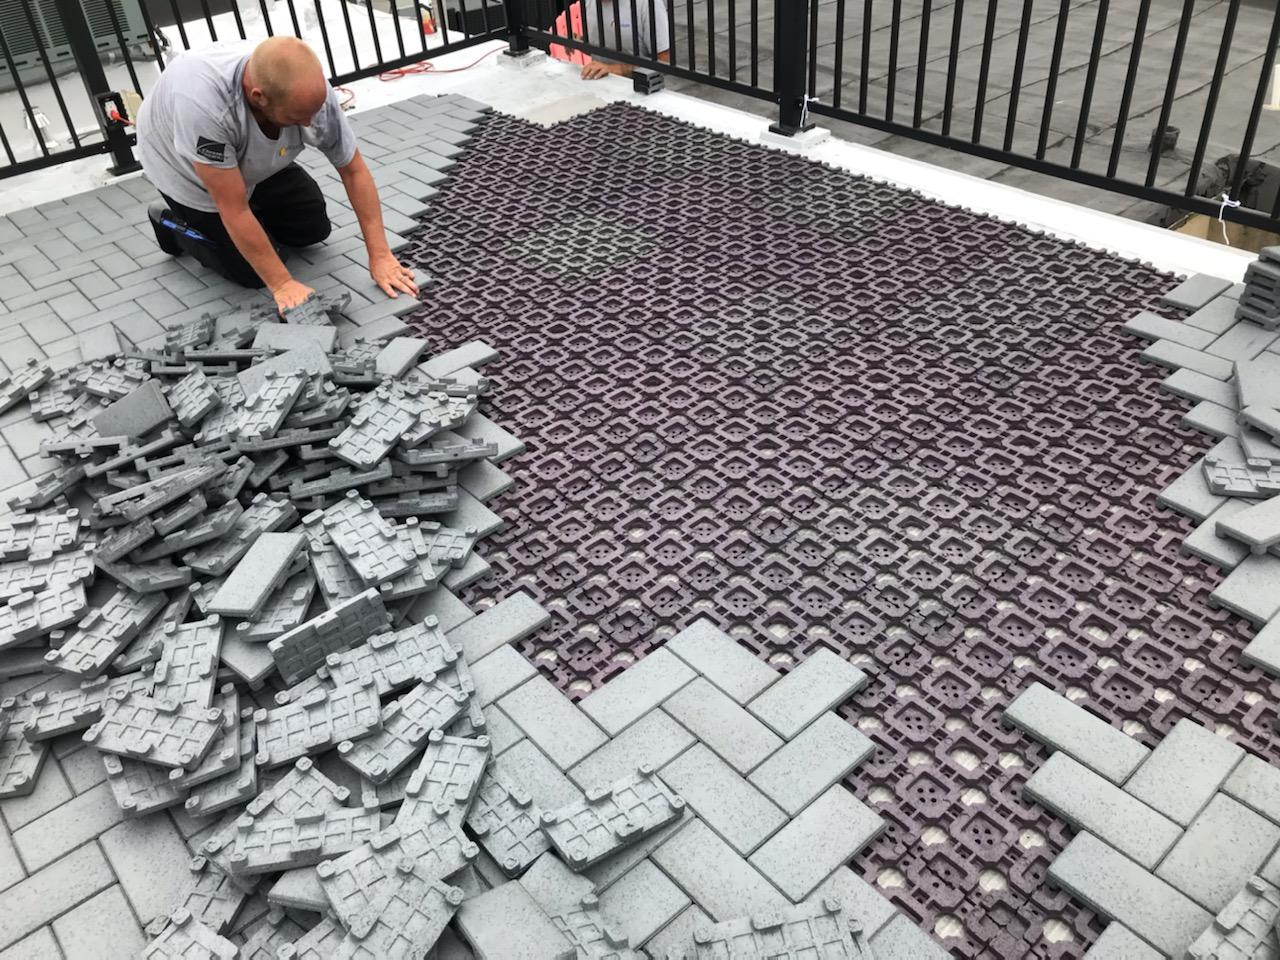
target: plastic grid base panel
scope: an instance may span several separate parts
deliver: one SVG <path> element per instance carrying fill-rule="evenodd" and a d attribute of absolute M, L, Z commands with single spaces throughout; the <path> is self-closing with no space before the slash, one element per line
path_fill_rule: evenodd
<path fill-rule="evenodd" d="M 488 853 L 508 877 L 516 877 L 550 848 L 550 840 L 542 828 L 542 813 L 526 790 L 491 769 L 485 771 L 466 821 L 468 826 Z"/>
<path fill-rule="evenodd" d="M 705 613 L 749 650 L 784 671 L 820 644 L 872 668 L 871 681 L 840 713 L 862 723 L 876 750 L 846 781 L 858 797 L 873 795 L 888 827 L 852 864 L 871 884 L 891 870 L 904 881 L 878 889 L 928 932 L 944 917 L 954 957 L 1024 956 L 1079 960 L 1105 923 L 1043 879 L 1070 836 L 1062 822 L 1023 800 L 1022 785 L 1048 754 L 999 720 L 1007 704 L 1033 681 L 1088 690 L 1090 707 L 1116 725 L 1138 723 L 1149 746 L 1183 716 L 1230 729 L 1239 743 L 1274 763 L 1280 756 L 1272 725 L 1280 709 L 1266 675 L 1238 660 L 1252 630 L 1206 600 L 1221 575 L 1176 548 L 1191 527 L 1155 499 L 1205 451 L 1204 436 L 1180 424 L 1186 406 L 1160 390 L 1161 368 L 1143 363 L 1121 325 L 1142 309 L 1181 319 L 1158 300 L 1179 281 L 1150 267 L 638 109 L 616 104 L 547 128 L 497 115 L 478 130 L 402 256 L 448 281 L 427 287 L 428 304 L 402 318 L 438 352 L 481 338 L 502 354 L 485 372 L 495 385 L 481 412 L 529 444 L 517 463 L 521 483 L 501 500 L 508 526 L 485 541 L 492 574 L 460 595 L 473 609 L 522 589 L 554 611 L 553 624 L 515 647 L 574 699 L 589 693 Z M 622 223 L 649 248 L 611 246 L 587 275 L 537 269 L 505 252 L 513 237 L 550 255 L 597 246 L 565 218 L 566 203 Z M 544 169 L 574 169 L 572 182 L 548 183 Z M 1045 937 L 1046 923 L 1070 935 Z"/>
<path fill-rule="evenodd" d="M 582 801 L 557 810 L 542 812 L 541 825 L 552 844 L 571 869 L 581 871 L 682 816 L 685 802 L 659 780 L 651 767 L 641 766 L 634 776 L 615 782 L 611 787 L 592 787 Z"/>
<path fill-rule="evenodd" d="M 39 593 L 23 592 L 0 602 L 0 649 L 35 639 L 79 620 L 89 604 L 83 583 L 72 583 L 43 590 Z M 129 669 L 122 664 L 121 669 Z"/>
<path fill-rule="evenodd" d="M 343 740 L 356 739 L 380 727 L 381 721 L 379 698 L 373 681 L 367 679 L 328 690 L 315 690 L 295 702 L 270 710 L 259 710 L 253 715 L 257 728 L 259 765 L 276 766 L 335 746 Z"/>
<path fill-rule="evenodd" d="M 42 768 L 52 750 L 48 741 L 31 742 L 24 737 L 21 729 L 23 718 L 20 710 L 17 716 L 11 718 L 7 728 L 0 736 L 0 799 L 25 796 L 34 790 Z M 0 706 L 10 711 L 13 706 L 6 701 Z"/>
<path fill-rule="evenodd" d="M 134 691 L 147 692 L 151 682 L 151 673 L 137 672 L 114 678 L 103 677 L 82 683 L 76 689 L 64 691 L 37 691 L 28 698 L 22 731 L 26 739 L 33 741 L 44 740 L 87 728 L 101 718 L 105 706 L 115 691 L 124 690 L 126 694 Z"/>
<path fill-rule="evenodd" d="M 416 557 L 409 543 L 399 537 L 395 527 L 388 522 L 371 502 L 360 497 L 355 491 L 351 491 L 338 503 L 328 508 L 321 515 L 311 514 L 303 520 L 308 525 L 319 524 L 366 586 L 373 586 L 403 574 L 414 564 Z"/>
<path fill-rule="evenodd" d="M 101 674 L 112 660 L 166 604 L 165 595 L 158 593 L 140 594 L 121 586 L 102 606 L 90 611 L 56 649 L 49 650 L 44 659 L 50 669 L 91 679 Z"/>
<path fill-rule="evenodd" d="M 431 730 L 428 736 L 428 745 L 413 775 L 407 784 L 404 802 L 396 816 L 396 824 L 402 826 L 434 815 L 433 811 L 445 809 L 449 818 L 461 822 L 475 797 L 491 754 L 491 744 L 488 737 L 467 738 L 447 735 L 439 730 Z"/>
<path fill-rule="evenodd" d="M 839 901 L 828 897 L 820 903 L 800 905 L 749 917 L 696 928 L 693 934 L 693 951 L 688 960 L 763 960 L 770 957 L 792 957 L 811 956 L 843 960 L 868 960 L 872 957 L 860 935 L 856 943 L 851 929 L 858 929 L 856 918 L 848 917 Z"/>
<path fill-rule="evenodd" d="M 211 867 L 205 858 L 197 856 L 190 861 L 189 866 L 191 873 L 189 885 L 184 896 L 180 899 L 181 909 L 187 910 L 198 920 L 217 933 L 226 933 L 247 895 L 223 873 Z"/>
<path fill-rule="evenodd" d="M 459 656 L 440 629 L 434 616 L 394 631 L 375 634 L 364 643 L 347 650 L 331 654 L 326 658 L 324 670 L 329 680 L 335 684 L 349 683 L 365 677 L 373 678 L 380 697 L 419 682 L 430 676 L 444 672 L 456 664 Z"/>
<path fill-rule="evenodd" d="M 125 757 L 103 754 L 102 759 L 110 789 L 117 804 L 126 818 L 140 817 L 175 806 L 185 799 L 186 791 L 178 786 L 169 775 L 171 771 L 161 766 Z"/>
<path fill-rule="evenodd" d="M 228 861 L 232 873 L 239 876 L 287 870 L 316 864 L 323 859 L 337 857 L 362 845 L 379 831 L 381 815 L 378 810 L 340 807 L 322 810 L 306 809 L 287 816 L 245 816 L 238 822 L 236 840 Z"/>
<path fill-rule="evenodd" d="M 394 957 L 412 957 L 421 953 L 423 945 L 435 943 L 464 899 L 463 889 L 435 880 L 424 882 L 415 874 L 411 864 L 400 863 L 396 877 L 382 885 L 382 892 L 375 904 L 355 918 L 347 936 L 334 953 L 335 960 L 383 960 Z"/>
<path fill-rule="evenodd" d="M 234 960 L 238 954 L 236 945 L 216 933 L 198 920 L 187 909 L 180 909 L 172 914 L 157 938 L 150 942 L 141 955 L 146 960 Z"/>
<path fill-rule="evenodd" d="M 83 739 L 100 750 L 171 768 L 190 770 L 200 763 L 213 745 L 224 722 L 224 716 L 219 709 L 204 709 L 171 701 L 155 700 L 136 691 L 115 690 L 104 708 L 103 717 L 85 733 Z"/>
<path fill-rule="evenodd" d="M 629 938 L 619 933 L 608 925 L 600 911 L 598 898 L 593 894 L 588 894 L 572 909 L 551 915 L 552 921 L 577 949 L 579 957 L 585 956 L 597 960 L 644 960 L 645 955 L 630 948 Z M 655 960 L 669 960 L 665 957 Z"/>
<path fill-rule="evenodd" d="M 75 544 L 82 520 L 79 511 L 73 509 L 43 513 L 11 515 L 0 518 L 0 558 L 7 560 L 24 559 L 35 553 L 54 553 Z"/>
<path fill-rule="evenodd" d="M 181 624 L 167 624 L 164 628 L 163 650 L 153 672 L 154 685 L 150 694 L 157 699 L 175 701 L 181 704 L 205 708 L 212 704 L 224 627 L 220 617 L 212 616 L 200 621 Z"/>
<path fill-rule="evenodd" d="M 417 754 L 433 730 L 443 730 L 464 713 L 471 691 L 446 684 L 432 676 L 383 708 L 381 728 L 357 741 L 344 741 L 338 745 L 338 753 L 342 761 L 374 784 L 383 784 L 407 765 Z"/>
<path fill-rule="evenodd" d="M 268 642 L 268 648 L 284 683 L 293 684 L 311 675 L 326 662 L 327 656 L 358 644 L 361 640 L 384 630 L 390 619 L 378 590 L 369 589 L 331 608 Z"/>
<path fill-rule="evenodd" d="M 384 889 L 397 876 L 401 865 L 408 862 L 422 880 L 446 880 L 463 869 L 479 855 L 479 849 L 461 829 L 461 825 L 442 815 L 421 818 L 410 830 L 394 825 L 377 834 L 367 843 L 336 859 L 322 861 L 317 868 L 320 883 L 329 899 L 333 912 L 348 929 L 361 922 L 384 894 Z"/>
<path fill-rule="evenodd" d="M 1236 957 L 1243 958 L 1260 958 L 1280 956 L 1280 932 L 1277 928 L 1277 921 L 1280 916 L 1280 889 L 1258 876 L 1250 878 L 1245 886 L 1217 916 L 1211 926 L 1188 947 L 1186 955 L 1189 960 L 1216 960 Z"/>
<path fill-rule="evenodd" d="M 168 387 L 167 396 L 174 413 L 183 427 L 190 429 L 197 425 L 222 402 L 218 392 L 202 371 L 196 370 Z"/>

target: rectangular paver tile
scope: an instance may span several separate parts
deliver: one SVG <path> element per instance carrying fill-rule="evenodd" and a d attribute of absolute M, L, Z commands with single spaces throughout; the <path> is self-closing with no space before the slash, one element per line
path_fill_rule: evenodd
<path fill-rule="evenodd" d="M 1182 474 L 1157 495 L 1157 502 L 1190 517 L 1198 522 L 1202 521 L 1226 502 L 1228 498 L 1211 492 L 1203 471 L 1204 458 L 1200 458 L 1189 466 Z"/>
<path fill-rule="evenodd" d="M 693 679 L 695 674 L 684 662 L 663 648 L 658 648 L 581 701 L 581 707 L 608 734 L 615 736 Z"/>
<path fill-rule="evenodd" d="M 572 702 L 542 675 L 536 675 L 499 699 L 498 705 L 524 733 L 563 770 L 567 770 L 607 740 L 605 735 L 579 707 Z"/>
<path fill-rule="evenodd" d="M 1142 351 L 1142 359 L 1173 369 L 1187 368 L 1222 381 L 1228 381 L 1234 371 L 1231 360 L 1184 346 L 1167 340 L 1161 340 L 1152 344 Z"/>
<path fill-rule="evenodd" d="M 949 960 L 950 953 L 940 945 L 903 914 L 897 914 L 871 939 L 870 946 L 876 960 Z"/>
<path fill-rule="evenodd" d="M 68 958 L 87 958 L 101 956 L 133 957 L 139 955 L 147 942 L 146 935 L 135 919 L 118 884 L 108 888 L 54 921 L 52 926 L 59 942 Z"/>
<path fill-rule="evenodd" d="M 1090 949 L 1086 955 L 1087 960 L 1161 960 L 1165 956 L 1145 942 L 1121 923 L 1113 921 L 1109 924 Z"/>
<path fill-rule="evenodd" d="M 1121 784 L 1150 753 L 1149 749 L 1078 705 L 1037 682 L 1023 691 L 1005 711 L 1004 720 L 1046 745 L 1064 752 L 1090 769 L 1114 783 Z"/>
<path fill-rule="evenodd" d="M 21 881 L 26 875 L 19 861 L 18 856 L 8 832 L 4 827 L 0 825 L 0 892 Z"/>
<path fill-rule="evenodd" d="M 1210 593 L 1210 602 L 1225 608 L 1257 624 L 1264 624 L 1280 611 L 1280 557 L 1268 555 L 1249 555 Z"/>
<path fill-rule="evenodd" d="M 752 913 L 786 906 L 788 901 L 759 871 L 734 851 L 714 832 L 699 820 L 695 820 L 654 851 L 652 858 L 668 876 L 717 921 L 724 921 Z"/>
<path fill-rule="evenodd" d="M 1130 857 L 1147 869 L 1154 869 L 1182 833 L 1181 827 L 1122 789 L 1061 752 L 1057 752 L 1027 781 L 1024 790 L 1026 796 L 1052 812 L 1078 830 L 1088 831 Z"/>
<path fill-rule="evenodd" d="M 14 842 L 29 870 L 36 870 L 52 862 L 86 841 L 98 836 L 122 820 L 123 814 L 108 784 L 103 783 L 70 800 L 14 833 Z"/>
<path fill-rule="evenodd" d="M 1168 955 L 1179 955 L 1212 921 L 1212 915 L 1174 888 L 1091 834 L 1079 833 L 1049 867 L 1049 878 L 1106 918 L 1123 923 L 1144 940 Z"/>
<path fill-rule="evenodd" d="M 740 704 L 745 704 L 782 676 L 706 619 L 699 619 L 670 639 L 664 648 L 677 656 Z"/>
<path fill-rule="evenodd" d="M 502 885 L 463 903 L 456 916 L 456 927 L 480 957 L 501 957 L 505 960 L 573 960 L 576 950 L 520 884 L 514 881 Z"/>
<path fill-rule="evenodd" d="M 99 841 L 106 856 L 120 880 L 125 894 L 144 926 L 156 917 L 170 913 L 176 906 L 175 900 L 188 883 L 190 875 L 186 844 L 168 815 L 160 814 L 121 823 L 104 834 Z"/>
<path fill-rule="evenodd" d="M 693 941 L 695 931 L 714 922 L 708 914 L 696 905 L 691 905 L 684 910 L 643 945 L 648 956 L 665 960 L 670 956 L 680 957 Z"/>
<path fill-rule="evenodd" d="M 658 830 L 633 843 L 629 844 L 610 856 L 589 867 L 583 872 L 583 876 L 590 880 L 598 894 L 628 872 L 636 864 L 647 857 L 676 833 L 697 819 L 685 809 L 681 817 Z"/>
<path fill-rule="evenodd" d="M 1147 340 L 1155 340 L 1166 339 L 1197 350 L 1203 350 L 1216 339 L 1216 335 L 1182 322 L 1168 319 L 1146 311 L 1142 311 L 1122 325 L 1122 331 Z"/>
<path fill-rule="evenodd" d="M 1224 908 L 1268 858 L 1280 841 L 1280 827 L 1230 797 L 1220 794 L 1215 796 L 1191 824 L 1156 870 L 1157 875 L 1215 914 Z"/>
<path fill-rule="evenodd" d="M 784 744 L 779 738 L 746 710 L 704 678 L 698 677 L 685 686 L 667 700 L 662 708 L 740 773 L 746 774 Z"/>
<path fill-rule="evenodd" d="M 1183 539 L 1181 551 L 1214 564 L 1226 571 L 1232 570 L 1250 554 L 1250 549 L 1243 543 L 1219 535 L 1217 526 L 1219 522 L 1251 507 L 1254 502 L 1240 497 L 1226 500 L 1205 519 L 1199 523 L 1193 531 Z"/>
<path fill-rule="evenodd" d="M 483 710 L 483 715 L 485 719 L 483 734 L 489 737 L 493 756 L 497 756 L 509 747 L 524 737 L 524 733 L 514 723 L 511 719 L 496 706 L 491 705 Z"/>
<path fill-rule="evenodd" d="M 1192 274 L 1160 298 L 1163 304 L 1187 310 L 1197 310 L 1203 308 L 1206 304 L 1232 287 L 1232 282 L 1211 275 L 1203 274 Z"/>
<path fill-rule="evenodd" d="M 60 960 L 65 956 L 61 951 L 53 935 L 51 926 L 44 926 L 7 948 L 0 949 L 0 960 Z"/>
<path fill-rule="evenodd" d="M 848 916 L 856 917 L 864 935 L 870 937 L 880 930 L 897 912 L 893 904 L 847 866 L 840 866 L 806 898 L 806 902 L 814 903 L 833 896 L 840 901 Z"/>
<path fill-rule="evenodd" d="M 725 839 L 739 854 L 748 855 L 788 821 L 786 815 L 762 793 L 701 743 L 690 748 L 659 771 L 660 778 L 688 803 L 695 813 Z"/>
<path fill-rule="evenodd" d="M 749 858 L 750 862 L 794 902 L 807 896 L 838 867 L 846 863 L 886 827 L 882 818 L 840 784 L 826 791 L 765 843 Z"/>
<path fill-rule="evenodd" d="M 599 905 L 602 914 L 612 927 L 623 931 L 632 944 L 643 944 L 670 922 L 690 904 L 689 897 L 648 859 L 642 860 L 601 894 Z"/>
<path fill-rule="evenodd" d="M 550 613 L 525 592 L 516 592 L 504 598 L 493 606 L 447 632 L 448 639 L 470 665 L 499 647 L 516 643 L 535 632 L 550 622 Z"/>
<path fill-rule="evenodd" d="M 89 843 L 80 847 L 19 883 L 0 893 L 0 948 L 6 947 L 115 882 L 115 878 L 96 843 Z"/>
<path fill-rule="evenodd" d="M 782 738 L 791 739 L 822 713 L 846 701 L 867 682 L 867 677 L 860 669 L 823 646 L 817 649 L 802 663 L 750 702 L 747 708 Z"/>
<path fill-rule="evenodd" d="M 1205 806 L 1244 755 L 1243 749 L 1188 718 L 1179 721 L 1126 783 L 1125 790 L 1181 825 L 1187 826 Z"/>
<path fill-rule="evenodd" d="M 1276 823 L 1280 823 L 1280 769 L 1247 752 L 1221 787 L 1222 791 L 1237 800 Z"/>
<path fill-rule="evenodd" d="M 535 675 L 537 671 L 514 647 L 504 646 L 493 651 L 471 666 L 472 677 L 475 687 L 475 697 L 480 706 L 486 706 Z"/>
<path fill-rule="evenodd" d="M 542 810 L 555 810 L 582 799 L 583 794 L 529 739 L 524 739 L 507 749 L 500 757 L 493 761 L 495 767 L 523 787 L 531 796 L 535 804 Z"/>
<path fill-rule="evenodd" d="M 658 770 L 694 743 L 694 737 L 682 726 L 661 710 L 654 710 L 597 749 L 569 771 L 569 777 L 584 790 L 597 786 L 605 786 L 634 773 L 637 767 L 644 763 Z"/>
<path fill-rule="evenodd" d="M 747 778 L 790 815 L 794 816 L 826 789 L 841 780 L 873 751 L 875 745 L 852 725 L 831 711 L 823 714 L 792 740 L 762 762 Z"/>

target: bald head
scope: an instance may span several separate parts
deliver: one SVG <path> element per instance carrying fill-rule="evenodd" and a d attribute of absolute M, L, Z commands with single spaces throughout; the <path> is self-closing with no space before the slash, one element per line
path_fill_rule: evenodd
<path fill-rule="evenodd" d="M 323 105 L 329 89 L 321 63 L 310 47 L 300 39 L 289 36 L 278 36 L 260 42 L 251 54 L 244 75 L 244 92 L 251 105 L 273 122 L 281 126 L 307 125 Z"/>

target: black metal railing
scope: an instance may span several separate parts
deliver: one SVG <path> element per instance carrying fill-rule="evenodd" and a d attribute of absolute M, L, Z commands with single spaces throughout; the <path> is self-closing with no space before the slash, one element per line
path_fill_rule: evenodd
<path fill-rule="evenodd" d="M 857 124 L 887 139 L 904 138 L 1012 168 L 998 172 L 1001 180 L 1031 186 L 1038 174 L 1118 193 L 1155 205 L 1211 215 L 1280 232 L 1280 83 L 1274 70 L 1280 38 L 1280 3 L 1270 0 L 801 0 L 0 0 L 0 82 L 11 77 L 17 96 L 11 113 L 0 113 L 0 176 L 94 153 L 112 152 L 118 168 L 127 164 L 129 132 L 112 126 L 110 110 L 96 99 L 108 90 L 133 89 L 143 96 L 172 53 L 209 42 L 289 33 L 314 42 L 335 85 L 409 66 L 453 50 L 501 38 L 515 55 L 535 46 L 557 55 L 646 68 L 774 105 L 777 131 L 793 135 L 818 117 Z M 74 121 L 86 98 L 65 95 L 58 74 L 69 55 L 89 89 L 87 116 Z M 44 102 L 55 104 L 69 142 L 50 148 L 40 133 L 55 126 L 43 115 Z M 62 16 L 69 54 L 43 33 L 46 7 Z M 20 157 L 14 116 L 32 143 Z M 14 50 L 34 37 L 38 51 Z M 428 16 L 437 26 L 434 34 L 421 27 Z"/>

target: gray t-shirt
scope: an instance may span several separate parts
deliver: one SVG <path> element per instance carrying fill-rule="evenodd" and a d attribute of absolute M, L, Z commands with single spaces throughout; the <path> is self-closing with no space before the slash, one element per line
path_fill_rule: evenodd
<path fill-rule="evenodd" d="M 145 172 L 157 189 L 180 204 L 212 213 L 217 208 L 191 164 L 199 162 L 217 168 L 239 168 L 251 195 L 254 186 L 292 163 L 307 144 L 317 147 L 337 168 L 347 165 L 355 155 L 356 140 L 333 89 L 309 126 L 283 127 L 277 139 L 267 138 L 254 118 L 240 86 L 251 47 L 235 43 L 181 54 L 169 63 L 143 104 L 136 120 L 139 156 Z"/>
<path fill-rule="evenodd" d="M 589 0 L 583 7 L 586 20 L 584 31 L 589 43 L 654 60 L 657 54 L 668 50 L 670 43 L 668 15 L 665 0 L 652 0 L 652 17 L 650 13 L 650 0 L 635 0 L 635 17 L 633 18 L 631 0 Z M 605 31 L 601 36 L 601 20 Z M 604 57 L 594 58 L 608 63 Z M 621 44 L 617 43 L 620 31 Z M 656 50 L 653 42 L 656 38 Z"/>

